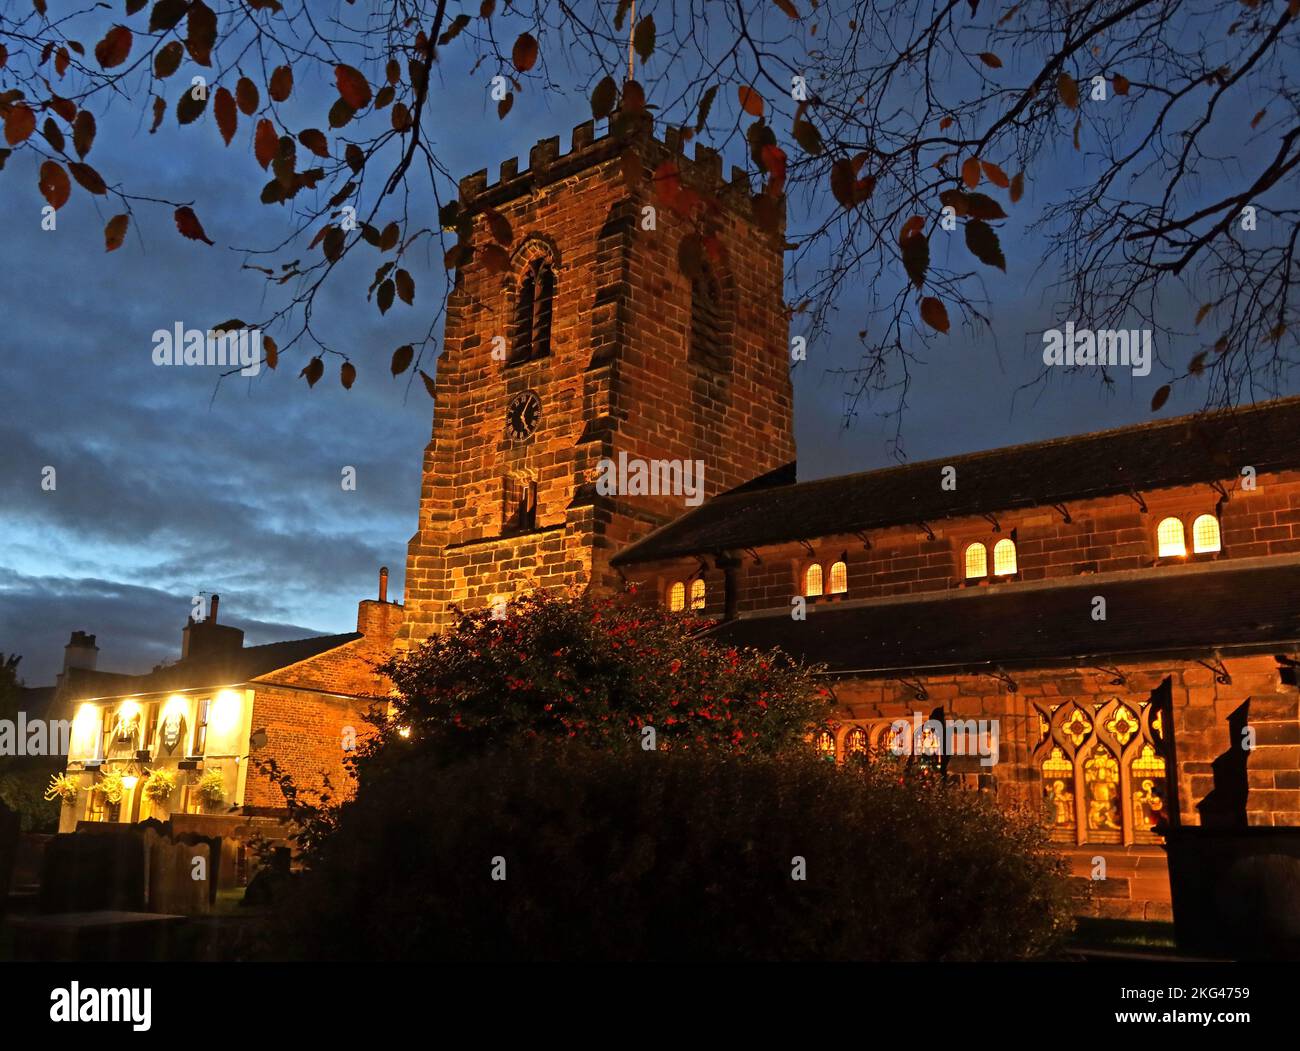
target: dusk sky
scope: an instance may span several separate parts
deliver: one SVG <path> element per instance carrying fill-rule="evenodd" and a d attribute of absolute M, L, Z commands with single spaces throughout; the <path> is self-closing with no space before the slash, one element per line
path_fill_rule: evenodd
<path fill-rule="evenodd" d="M 246 629 L 249 644 L 353 629 L 358 599 L 374 596 L 379 566 L 390 566 L 392 595 L 401 597 L 406 542 L 415 529 L 422 453 L 430 433 L 432 404 L 418 379 L 388 375 L 392 348 L 419 338 L 431 319 L 445 271 L 436 249 L 406 257 L 418 289 L 414 308 L 399 303 L 383 318 L 365 298 L 374 256 L 350 260 L 331 280 L 314 322 L 359 368 L 354 389 L 341 389 L 336 358 L 313 390 L 298 378 L 303 355 L 285 356 L 277 372 L 216 383 L 215 369 L 155 367 L 150 333 L 176 324 L 205 328 L 225 318 L 255 316 L 268 305 L 263 278 L 240 267 L 243 247 L 272 245 L 287 231 L 285 213 L 256 201 L 264 178 L 242 136 L 227 149 L 211 123 L 179 130 L 172 119 L 152 137 L 139 107 L 117 99 L 100 118 L 94 163 L 110 182 L 125 181 L 138 193 L 195 202 L 214 247 L 177 237 L 170 208 L 139 202 L 125 246 L 104 253 L 102 227 L 118 209 L 75 188 L 55 231 L 42 231 L 35 156 L 16 152 L 0 175 L 4 206 L 4 342 L 8 367 L 0 398 L 0 652 L 22 654 L 21 674 L 29 686 L 51 683 L 72 629 L 97 635 L 102 669 L 137 673 L 179 655 L 180 633 L 196 593 L 220 593 L 223 621 Z M 918 460 L 1150 420 L 1151 395 L 1202 346 L 1190 333 L 1185 347 L 1161 347 L 1151 374 L 1104 389 L 1094 374 L 1057 372 L 1048 384 L 1021 391 L 1041 370 L 1041 331 L 1053 321 L 1048 286 L 1061 275 L 1042 265 L 1042 244 L 1025 231 L 1043 187 L 1080 179 L 1077 155 L 1067 152 L 1028 181 L 1024 202 L 1001 228 L 1008 273 L 983 270 L 995 333 L 981 336 L 956 326 L 948 339 L 917 346 L 903 433 L 907 458 Z M 486 90 L 491 71 L 444 70 L 433 146 L 448 171 L 463 175 L 527 153 L 536 138 L 558 134 L 566 151 L 571 127 L 590 116 L 586 87 L 525 91 L 502 123 Z M 857 361 L 855 304 L 841 300 L 837 338 L 809 347 L 809 360 L 795 370 L 799 474 L 806 479 L 891 465 L 891 402 L 868 406 L 845 428 L 842 370 Z M 294 90 L 305 112 L 319 113 L 334 87 L 304 74 Z M 1205 387 L 1179 386 L 1161 417 L 1202 407 Z M 411 196 L 409 210 L 436 226 L 434 201 Z M 1256 391 L 1256 397 L 1300 392 L 1300 376 L 1293 372 L 1277 391 Z M 357 491 L 342 491 L 339 472 L 356 467 Z M 57 489 L 41 489 L 44 467 L 57 469 Z"/>

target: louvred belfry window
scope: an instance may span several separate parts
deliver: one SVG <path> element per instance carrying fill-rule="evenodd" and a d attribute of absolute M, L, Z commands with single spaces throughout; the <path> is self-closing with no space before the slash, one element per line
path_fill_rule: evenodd
<path fill-rule="evenodd" d="M 504 510 L 503 531 L 507 533 L 529 531 L 536 528 L 537 516 L 537 484 L 534 480 L 511 474 L 504 481 Z"/>
<path fill-rule="evenodd" d="M 527 266 L 520 278 L 516 296 L 513 323 L 513 336 L 509 364 L 517 364 L 550 354 L 550 345 L 555 284 L 554 270 L 546 259 L 536 259 Z"/>
<path fill-rule="evenodd" d="M 690 360 L 715 371 L 724 372 L 729 364 L 729 320 L 724 285 L 719 275 L 707 261 L 702 263 L 700 273 L 691 280 L 691 322 L 689 350 Z"/>

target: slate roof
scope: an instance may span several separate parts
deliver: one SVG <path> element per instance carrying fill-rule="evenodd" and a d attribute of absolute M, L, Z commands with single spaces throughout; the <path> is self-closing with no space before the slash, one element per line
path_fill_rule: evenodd
<path fill-rule="evenodd" d="M 1260 472 L 1300 467 L 1300 397 L 1290 397 L 1242 409 L 1197 415 L 790 485 L 791 472 L 779 470 L 757 481 L 708 501 L 620 552 L 611 561 L 623 565 L 700 553 L 710 553 L 954 517 L 975 515 L 1235 477 L 1246 464 Z M 957 468 L 957 489 L 945 492 L 939 485 L 941 467 L 951 464 Z"/>
<path fill-rule="evenodd" d="M 945 593 L 939 597 L 851 606 L 810 604 L 806 621 L 794 622 L 788 612 L 731 620 L 707 632 L 717 642 L 766 649 L 777 647 L 810 663 L 826 663 L 828 672 L 918 673 L 943 669 L 1038 666 L 1060 662 L 1118 661 L 1166 655 L 1205 658 L 1216 652 L 1293 652 L 1300 647 L 1300 564 L 1258 568 L 1136 573 L 1125 579 L 1071 579 L 1070 584 L 1048 587 L 1007 584 Z M 1106 621 L 1092 620 L 1092 597 L 1099 594 L 1106 598 Z"/>
<path fill-rule="evenodd" d="M 300 639 L 242 648 L 227 655 L 209 658 L 182 660 L 141 675 L 132 676 L 72 669 L 69 673 L 68 690 L 76 697 L 116 696 L 221 686 L 247 682 L 270 672 L 302 661 L 363 637 L 360 633 L 353 632 Z"/>

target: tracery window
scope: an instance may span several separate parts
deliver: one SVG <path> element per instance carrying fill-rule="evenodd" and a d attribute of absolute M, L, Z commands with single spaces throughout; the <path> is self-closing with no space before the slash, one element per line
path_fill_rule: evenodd
<path fill-rule="evenodd" d="M 824 758 L 834 761 L 836 757 L 836 746 L 834 734 L 828 730 L 821 730 L 815 736 L 815 745 L 820 755 Z"/>
<path fill-rule="evenodd" d="M 1167 811 L 1168 785 L 1161 707 L 1150 700 L 1135 702 L 1116 697 L 1099 703 L 1071 701 L 1037 709 L 1040 733 L 1033 757 L 1042 779 L 1044 817 L 1055 840 L 1074 843 L 1145 843 L 1161 841 L 1154 828 L 1164 820 Z"/>
<path fill-rule="evenodd" d="M 689 350 L 689 359 L 718 372 L 727 370 L 729 362 L 729 322 L 724 281 L 707 260 L 701 264 L 699 274 L 693 278 L 691 288 L 691 324 Z"/>
<path fill-rule="evenodd" d="M 865 730 L 860 727 L 851 727 L 844 737 L 844 749 L 846 757 L 856 757 L 865 758 L 868 754 L 869 747 L 868 736 Z"/>
<path fill-rule="evenodd" d="M 515 301 L 512 342 L 508 364 L 517 364 L 549 354 L 555 282 L 554 271 L 546 258 L 537 258 L 527 265 L 519 279 Z"/>

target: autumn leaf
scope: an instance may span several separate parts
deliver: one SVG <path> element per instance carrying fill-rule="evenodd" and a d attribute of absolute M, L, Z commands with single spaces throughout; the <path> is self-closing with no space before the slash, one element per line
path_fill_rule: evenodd
<path fill-rule="evenodd" d="M 263 355 L 266 364 L 270 369 L 275 370 L 278 364 L 278 346 L 273 338 L 265 335 L 262 337 Z"/>
<path fill-rule="evenodd" d="M 276 102 L 284 102 L 289 98 L 293 85 L 293 75 L 290 65 L 281 65 L 274 70 L 268 84 L 268 93 L 271 99 Z M 354 110 L 362 107 L 354 106 Z"/>
<path fill-rule="evenodd" d="M 792 20 L 798 21 L 801 17 L 797 9 L 790 0 L 774 0 L 776 6 Z"/>
<path fill-rule="evenodd" d="M 399 375 L 409 367 L 413 359 L 414 351 L 412 345 L 408 344 L 395 349 L 390 364 L 390 370 L 393 376 Z"/>
<path fill-rule="evenodd" d="M 406 106 L 401 103 L 397 103 L 393 108 L 391 115 L 391 125 L 394 130 L 400 132 L 407 130 L 411 124 L 411 116 Z"/>
<path fill-rule="evenodd" d="M 155 33 L 172 29 L 181 21 L 189 7 L 189 0 L 158 0 L 150 14 L 149 31 Z"/>
<path fill-rule="evenodd" d="M 703 129 L 706 123 L 714 101 L 718 89 L 718 85 L 713 85 L 706 90 L 700 101 L 697 118 L 696 127 L 697 132 Z"/>
<path fill-rule="evenodd" d="M 52 149 L 59 153 L 64 152 L 65 140 L 62 132 L 55 123 L 53 117 L 47 117 L 42 128 L 42 134 Z"/>
<path fill-rule="evenodd" d="M 395 286 L 398 297 L 408 305 L 413 305 L 415 290 L 413 278 L 406 269 L 397 269 L 395 276 Z"/>
<path fill-rule="evenodd" d="M 764 99 L 753 88 L 746 85 L 739 85 L 738 90 L 739 102 L 744 112 L 756 117 L 762 117 L 764 110 Z"/>
<path fill-rule="evenodd" d="M 985 221 L 972 219 L 965 224 L 965 240 L 968 248 L 976 258 L 987 265 L 1006 271 L 1006 262 L 996 232 Z"/>
<path fill-rule="evenodd" d="M 530 34 L 525 32 L 518 37 L 513 46 L 512 53 L 512 62 L 518 72 L 525 73 L 533 67 L 537 60 L 539 52 L 538 41 Z"/>
<path fill-rule="evenodd" d="M 25 141 L 35 129 L 36 123 L 36 116 L 33 110 L 25 104 L 17 103 L 10 106 L 5 115 L 5 138 L 8 145 L 15 146 Z"/>
<path fill-rule="evenodd" d="M 207 236 L 195 212 L 189 206 L 183 206 L 176 209 L 174 216 L 176 226 L 181 235 L 189 239 L 200 240 L 210 245 L 215 244 Z"/>
<path fill-rule="evenodd" d="M 1260 109 L 1253 117 L 1250 123 L 1250 127 L 1253 129 L 1257 128 L 1259 124 L 1263 119 L 1266 114 L 1266 109 Z"/>
<path fill-rule="evenodd" d="M 346 389 L 351 389 L 356 377 L 356 368 L 351 362 L 345 361 L 342 365 L 340 371 L 340 379 L 342 386 Z"/>
<path fill-rule="evenodd" d="M 1003 64 L 1001 60 L 996 54 L 989 52 L 981 52 L 978 57 L 987 66 L 994 69 L 1001 68 Z"/>
<path fill-rule="evenodd" d="M 241 77 L 237 83 L 235 95 L 239 110 L 246 116 L 251 116 L 257 111 L 260 99 L 258 90 L 254 82 L 246 77 Z"/>
<path fill-rule="evenodd" d="M 805 118 L 795 122 L 793 126 L 793 133 L 794 137 L 803 150 L 810 155 L 815 156 L 820 155 L 823 149 L 822 137 L 817 127 Z"/>
<path fill-rule="evenodd" d="M 646 16 L 637 23 L 633 33 L 633 48 L 644 65 L 652 55 L 656 45 L 656 27 L 652 16 Z"/>
<path fill-rule="evenodd" d="M 263 117 L 256 126 L 254 141 L 254 150 L 255 158 L 261 167 L 265 170 L 275 157 L 279 148 L 279 138 L 271 121 Z"/>
<path fill-rule="evenodd" d="M 85 163 L 69 162 L 69 169 L 74 179 L 88 192 L 94 195 L 103 195 L 107 193 L 107 187 L 102 178 L 95 169 Z"/>
<path fill-rule="evenodd" d="M 112 252 L 122 245 L 129 226 L 129 215 L 121 214 L 110 219 L 104 230 L 106 252 Z"/>
<path fill-rule="evenodd" d="M 237 129 L 238 116 L 235 99 L 228 89 L 220 86 L 214 94 L 214 115 L 217 125 L 226 145 L 230 144 Z"/>
<path fill-rule="evenodd" d="M 394 280 L 388 279 L 383 282 L 379 287 L 377 294 L 377 302 L 381 315 L 386 313 L 393 303 L 395 289 Z"/>
<path fill-rule="evenodd" d="M 312 153 L 323 158 L 329 158 L 328 140 L 324 133 L 317 129 L 306 129 L 298 135 L 299 142 Z"/>
<path fill-rule="evenodd" d="M 153 104 L 153 117 L 152 124 L 150 128 L 150 134 L 154 134 L 160 126 L 165 115 L 166 108 L 165 101 L 160 97 L 155 97 Z"/>
<path fill-rule="evenodd" d="M 471 16 L 462 13 L 457 15 L 446 31 L 439 37 L 438 42 L 439 46 L 446 45 L 456 38 L 471 21 Z"/>
<path fill-rule="evenodd" d="M 102 68 L 109 69 L 122 64 L 128 57 L 132 47 L 133 38 L 130 30 L 126 26 L 114 25 L 95 47 L 95 56 Z"/>
<path fill-rule="evenodd" d="M 201 0 L 194 0 L 188 10 L 188 33 L 186 45 L 192 59 L 200 66 L 211 66 L 211 51 L 217 39 L 217 17 L 214 11 Z"/>
<path fill-rule="evenodd" d="M 331 128 L 341 128 L 350 122 L 355 112 L 345 99 L 339 97 L 331 107 L 328 114 L 328 123 Z"/>
<path fill-rule="evenodd" d="M 922 320 L 932 328 L 942 333 L 947 333 L 949 329 L 949 321 L 946 309 L 941 301 L 934 297 L 925 297 L 920 303 L 920 312 Z"/>
<path fill-rule="evenodd" d="M 1171 386 L 1167 384 L 1160 387 L 1153 396 L 1151 402 L 1151 412 L 1159 411 L 1167 401 L 1171 392 Z"/>
<path fill-rule="evenodd" d="M 177 119 L 180 124 L 185 125 L 193 122 L 201 116 L 206 106 L 206 94 L 196 98 L 192 89 L 186 89 L 179 100 L 177 106 Z"/>
<path fill-rule="evenodd" d="M 967 187 L 972 189 L 979 184 L 981 176 L 981 165 L 978 157 L 969 157 L 963 163 L 961 169 L 961 175 L 963 182 Z"/>
<path fill-rule="evenodd" d="M 87 110 L 83 110 L 78 113 L 73 125 L 73 144 L 80 158 L 84 158 L 93 145 L 96 133 L 96 123 L 92 114 Z"/>
<path fill-rule="evenodd" d="M 424 383 L 427 392 L 431 398 L 436 397 L 436 385 L 434 379 L 421 369 L 419 373 Z"/>
<path fill-rule="evenodd" d="M 1077 83 L 1068 73 L 1062 72 L 1057 79 L 1057 87 L 1060 100 L 1067 108 L 1074 110 L 1078 108 L 1079 102 L 1079 95 Z"/>
<path fill-rule="evenodd" d="M 1023 195 L 1024 183 L 1023 171 L 1015 175 L 1011 180 L 1010 187 L 1010 200 L 1013 204 L 1018 202 Z"/>
<path fill-rule="evenodd" d="M 618 87 L 613 77 L 607 75 L 598 83 L 591 96 L 591 111 L 594 119 L 600 119 L 608 116 L 614 109 L 617 103 Z"/>
<path fill-rule="evenodd" d="M 1199 325 L 1213 308 L 1213 303 L 1206 303 L 1199 308 L 1195 318 L 1195 324 Z"/>
<path fill-rule="evenodd" d="M 1121 74 L 1113 74 L 1112 81 L 1112 87 L 1116 95 L 1128 95 L 1130 87 L 1130 81 Z"/>
<path fill-rule="evenodd" d="M 356 143 L 349 143 L 345 150 L 345 160 L 354 173 L 360 172 L 364 166 L 365 160 L 364 152 Z"/>
<path fill-rule="evenodd" d="M 394 220 L 386 225 L 381 234 L 379 247 L 381 251 L 386 252 L 397 246 L 400 235 L 400 228 Z"/>
<path fill-rule="evenodd" d="M 938 126 L 940 131 L 944 131 L 951 127 L 954 123 L 952 116 L 944 116 L 939 122 Z"/>
<path fill-rule="evenodd" d="M 324 231 L 322 250 L 325 257 L 328 261 L 333 262 L 340 258 L 345 247 L 346 235 L 340 227 L 331 225 Z"/>
<path fill-rule="evenodd" d="M 56 162 L 48 159 L 40 166 L 38 187 L 43 197 L 56 211 L 67 202 L 70 195 L 71 185 L 67 172 Z"/>
<path fill-rule="evenodd" d="M 984 176 L 997 187 L 1005 189 L 1009 187 L 1010 181 L 1002 169 L 998 166 L 990 162 L 981 161 L 980 164 Z"/>
<path fill-rule="evenodd" d="M 56 51 L 55 62 L 55 71 L 60 79 L 64 76 L 70 63 L 71 57 L 69 51 L 66 47 L 61 47 Z"/>
<path fill-rule="evenodd" d="M 503 246 L 508 248 L 513 240 L 513 232 L 511 224 L 506 217 L 494 209 L 484 209 L 484 217 L 493 239 Z"/>
<path fill-rule="evenodd" d="M 907 229 L 913 221 L 909 220 L 909 224 L 905 224 L 903 237 L 900 242 L 903 263 L 910 280 L 919 289 L 923 287 L 930 258 L 930 254 L 928 238 L 918 229 Z"/>
<path fill-rule="evenodd" d="M 300 373 L 300 378 L 306 377 L 309 387 L 314 387 L 315 383 L 318 382 L 323 375 L 324 369 L 323 363 L 320 357 L 316 356 L 310 360 Z"/>
<path fill-rule="evenodd" d="M 1205 360 L 1208 352 L 1202 351 L 1193 356 L 1188 365 L 1188 372 L 1192 375 L 1199 375 L 1203 372 Z"/>
<path fill-rule="evenodd" d="M 339 93 L 342 99 L 353 112 L 365 108 L 371 100 L 371 88 L 362 73 L 353 67 L 343 64 L 335 66 L 335 77 Z"/>
<path fill-rule="evenodd" d="M 499 120 L 503 120 L 512 107 L 515 95 L 511 92 L 498 102 L 498 116 Z"/>
<path fill-rule="evenodd" d="M 178 41 L 172 41 L 161 47 L 154 57 L 154 76 L 158 79 L 164 79 L 175 73 L 179 67 L 184 51 L 183 45 Z"/>

